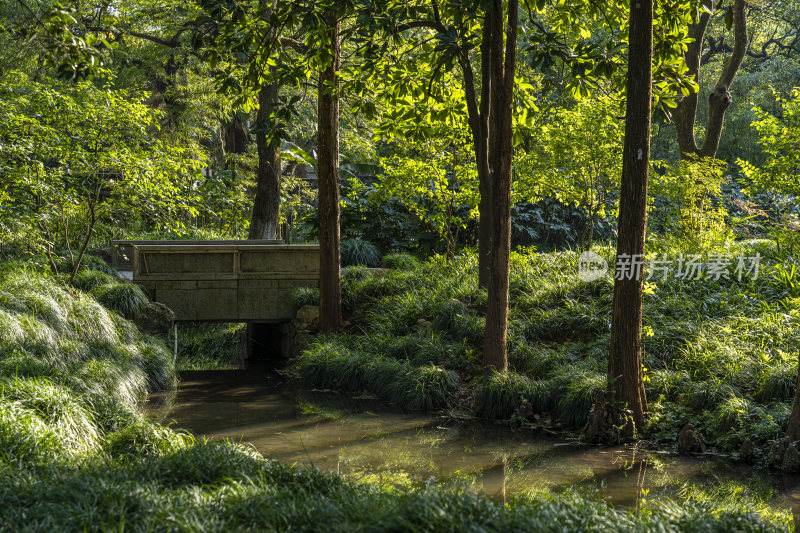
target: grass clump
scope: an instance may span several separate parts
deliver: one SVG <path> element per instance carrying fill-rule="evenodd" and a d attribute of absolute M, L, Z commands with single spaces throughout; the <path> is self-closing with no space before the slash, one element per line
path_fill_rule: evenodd
<path fill-rule="evenodd" d="M 314 306 L 319 306 L 319 289 L 311 287 L 297 287 L 292 292 L 292 298 L 297 309 L 307 305 Z"/>
<path fill-rule="evenodd" d="M 540 396 L 542 392 L 542 383 L 514 372 L 502 373 L 494 371 L 476 391 L 475 402 L 475 410 L 477 415 L 490 420 L 502 420 L 509 419 L 522 408 L 524 404 L 537 405 L 541 403 Z"/>
<path fill-rule="evenodd" d="M 414 366 L 408 361 L 377 355 L 343 343 L 336 344 L 322 341 L 317 343 L 301 355 L 297 363 L 304 385 L 314 388 L 342 390 L 350 392 L 359 392 L 366 391 L 386 400 L 410 409 L 432 409 L 444 407 L 448 398 L 459 387 L 459 379 L 456 373 L 432 364 Z"/>
<path fill-rule="evenodd" d="M 66 460 L 58 433 L 30 408 L 26 408 L 19 402 L 1 401 L 0 406 L 0 468 L 9 465 L 13 467 L 18 467 L 34 464 L 46 464 Z"/>
<path fill-rule="evenodd" d="M 148 297 L 139 286 L 131 283 L 110 283 L 96 286 L 92 291 L 93 296 L 104 306 L 109 309 L 116 311 L 126 318 L 131 319 L 136 318 L 143 310 L 148 303 Z"/>
<path fill-rule="evenodd" d="M 105 435 L 112 428 L 126 426 L 138 417 L 135 407 L 148 392 L 174 386 L 176 378 L 171 359 L 163 344 L 142 334 L 130 323 L 85 294 L 67 290 L 45 272 L 13 266 L 0 267 L 0 404 L 3 410 L 1 434 L 4 461 L 22 465 L 58 462 L 79 463 L 100 453 Z"/>
<path fill-rule="evenodd" d="M 380 267 L 401 270 L 412 271 L 420 267 L 420 261 L 412 255 L 407 253 L 390 253 L 382 257 Z"/>
<path fill-rule="evenodd" d="M 765 369 L 760 378 L 759 387 L 756 394 L 758 398 L 762 403 L 783 402 L 789 401 L 794 398 L 797 382 L 798 368 L 797 361 L 781 363 Z"/>
<path fill-rule="evenodd" d="M 85 292 L 90 292 L 99 287 L 105 285 L 109 285 L 114 282 L 114 278 L 106 272 L 88 269 L 83 269 L 76 273 L 72 283 L 75 287 Z"/>
<path fill-rule="evenodd" d="M 45 378 L 14 378 L 0 378 L 0 402 L 12 403 L 29 411 L 56 433 L 61 444 L 65 444 L 70 452 L 80 454 L 94 451 L 98 445 L 99 434 L 87 405 L 82 405 L 66 387 L 57 385 Z"/>
<path fill-rule="evenodd" d="M 380 252 L 376 246 L 370 242 L 360 238 L 349 238 L 341 240 L 340 249 L 342 266 L 350 266 L 361 265 L 367 267 L 376 267 L 380 266 L 381 258 Z"/>

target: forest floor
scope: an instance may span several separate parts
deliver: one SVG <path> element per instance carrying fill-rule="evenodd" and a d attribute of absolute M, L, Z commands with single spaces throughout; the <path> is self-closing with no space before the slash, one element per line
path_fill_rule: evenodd
<path fill-rule="evenodd" d="M 143 334 L 125 316 L 142 304 L 135 287 L 115 282 L 98 264 L 89 264 L 72 286 L 35 263 L 7 262 L 0 265 L 0 530 L 26 531 L 187 530 L 331 530 L 622 531 L 788 531 L 790 517 L 757 515 L 747 504 L 650 502 L 637 513 L 614 509 L 600 499 L 574 494 L 543 495 L 511 502 L 505 507 L 482 497 L 452 490 L 363 483 L 266 459 L 250 447 L 226 442 L 207 442 L 151 422 L 137 408 L 148 392 L 175 386 L 174 360 L 163 342 Z M 303 377 L 334 375 L 339 353 L 352 343 L 354 374 L 366 380 L 399 364 L 408 370 L 388 394 L 368 380 L 360 385 L 381 394 L 409 395 L 413 383 L 422 407 L 445 407 L 470 371 L 477 375 L 478 354 L 471 347 L 480 331 L 480 295 L 466 290 L 468 280 L 447 277 L 473 269 L 469 255 L 448 264 L 436 261 L 376 278 L 356 268 L 345 277 L 348 306 L 356 323 L 368 323 L 359 317 L 371 316 L 369 335 L 382 336 L 387 347 L 375 369 L 357 356 L 368 352 L 358 335 L 323 338 L 297 362 Z M 535 278 L 568 260 L 555 255 L 535 273 L 536 256 L 515 256 L 512 378 L 474 378 L 483 391 L 476 398 L 495 398 L 490 391 L 509 391 L 512 396 L 558 379 L 558 360 L 572 368 L 580 360 L 592 380 L 601 375 L 600 350 L 605 322 L 595 324 L 589 311 L 567 313 L 556 303 L 524 321 L 529 330 L 518 331 L 526 294 L 532 310 L 537 293 L 520 292 L 519 287 L 540 287 L 519 273 Z M 555 348 L 571 344 L 563 335 L 563 319 L 597 337 L 595 350 Z M 554 347 L 533 350 L 535 343 L 519 345 L 520 335 L 546 335 L 548 326 Z M 441 283 L 442 300 L 414 299 L 425 283 Z M 563 276 L 563 291 L 547 291 L 557 303 L 579 287 L 568 287 L 571 274 Z M 425 317 L 439 319 L 430 334 L 417 331 Z M 406 347 L 408 358 L 390 356 L 391 341 Z M 378 312 L 381 299 L 398 302 L 394 311 Z M 606 289 L 601 285 L 589 292 L 598 303 Z M 476 401 L 479 413 L 491 413 L 487 400 Z M 462 332 L 458 341 L 444 331 Z M 425 279 L 424 273 L 437 273 L 436 279 Z M 508 416 L 520 408 L 513 403 Z"/>

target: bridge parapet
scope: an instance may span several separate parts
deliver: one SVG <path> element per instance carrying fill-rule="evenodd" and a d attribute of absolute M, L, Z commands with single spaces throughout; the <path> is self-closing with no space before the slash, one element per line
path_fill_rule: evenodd
<path fill-rule="evenodd" d="M 125 258 L 130 265 L 134 282 L 147 289 L 154 300 L 165 304 L 175 312 L 178 321 L 277 322 L 292 320 L 294 313 L 294 306 L 291 294 L 296 287 L 319 287 L 319 245 L 285 245 L 277 241 L 154 241 L 116 241 L 114 257 L 120 254 L 120 266 Z M 131 256 L 120 250 L 128 246 Z"/>

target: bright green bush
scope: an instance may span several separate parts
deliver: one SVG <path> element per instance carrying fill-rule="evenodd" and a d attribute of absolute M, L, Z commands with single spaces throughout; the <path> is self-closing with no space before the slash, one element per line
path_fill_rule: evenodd
<path fill-rule="evenodd" d="M 148 297 L 139 286 L 131 283 L 111 283 L 95 287 L 92 293 L 99 302 L 107 308 L 116 311 L 126 318 L 132 319 L 137 317 L 141 313 L 148 303 Z"/>
<path fill-rule="evenodd" d="M 416 269 L 419 267 L 420 263 L 418 259 L 412 255 L 407 253 L 392 253 L 384 256 L 381 260 L 381 267 L 394 269 L 411 271 Z"/>

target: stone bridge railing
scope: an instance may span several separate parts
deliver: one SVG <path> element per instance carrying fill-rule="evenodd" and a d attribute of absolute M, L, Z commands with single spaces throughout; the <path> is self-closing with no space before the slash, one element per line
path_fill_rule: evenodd
<path fill-rule="evenodd" d="M 319 287 L 319 245 L 285 245 L 280 241 L 241 241 L 114 241 L 112 251 L 112 262 L 118 270 L 131 272 L 133 281 L 148 290 L 153 300 L 164 304 L 175 312 L 177 320 L 186 321 L 262 322 L 279 322 L 294 319 L 294 305 L 291 294 L 296 287 Z"/>

